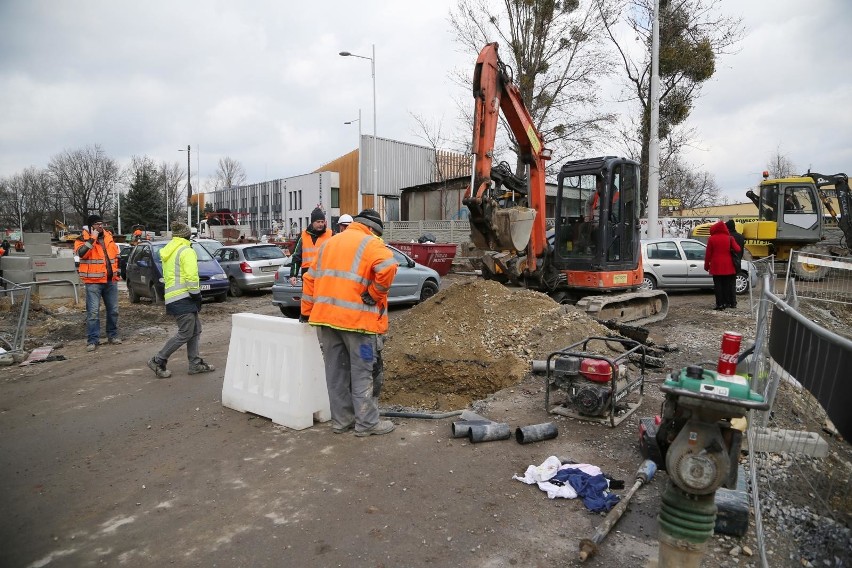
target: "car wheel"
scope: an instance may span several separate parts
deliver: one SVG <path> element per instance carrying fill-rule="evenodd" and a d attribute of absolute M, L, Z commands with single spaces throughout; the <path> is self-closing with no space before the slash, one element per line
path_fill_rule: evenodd
<path fill-rule="evenodd" d="M 236 297 L 240 297 L 244 295 L 244 292 L 239 286 L 235 279 L 231 278 L 229 281 L 229 292 L 231 296 Z"/>
<path fill-rule="evenodd" d="M 438 292 L 439 288 L 437 283 L 431 280 L 428 280 L 423 283 L 421 290 L 420 297 L 421 302 L 426 300 L 432 297 Z"/>
<path fill-rule="evenodd" d="M 132 287 L 128 286 L 128 295 L 131 303 L 136 304 L 140 302 L 140 298 L 139 296 Z"/>
<path fill-rule="evenodd" d="M 651 275 L 646 272 L 643 276 L 643 281 L 641 285 L 640 284 L 640 289 L 647 290 L 652 290 L 657 289 L 658 285 L 656 279 Z"/>
<path fill-rule="evenodd" d="M 227 297 L 227 292 L 224 292 L 215 296 L 214 297 L 214 301 L 217 303 L 222 303 L 226 301 Z"/>
<path fill-rule="evenodd" d="M 150 296 L 154 304 L 163 304 L 163 298 L 158 289 L 156 285 L 152 284 L 150 287 Z"/>
<path fill-rule="evenodd" d="M 746 293 L 749 289 L 749 278 L 748 274 L 744 272 L 739 272 L 736 276 L 735 290 L 737 294 L 742 294 Z"/>
<path fill-rule="evenodd" d="M 288 306 L 279 305 L 281 312 L 284 316 L 292 319 L 296 319 L 300 317 L 300 312 L 299 308 Z"/>

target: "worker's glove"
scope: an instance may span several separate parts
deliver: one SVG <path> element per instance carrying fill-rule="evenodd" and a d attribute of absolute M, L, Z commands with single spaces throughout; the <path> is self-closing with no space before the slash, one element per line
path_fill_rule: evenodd
<path fill-rule="evenodd" d="M 91 230 L 90 231 L 90 237 L 96 242 L 99 236 L 99 232 L 97 230 L 93 229 Z"/>
<path fill-rule="evenodd" d="M 200 293 L 198 294 L 190 294 L 190 298 L 195 302 L 197 309 L 200 312 L 202 308 L 202 297 Z"/>
<path fill-rule="evenodd" d="M 301 314 L 300 313 L 299 320 L 297 320 L 301 323 L 308 323 L 309 321 L 309 316 L 308 316 Z"/>
<path fill-rule="evenodd" d="M 361 298 L 364 304 L 370 306 L 375 306 L 377 302 L 372 298 L 368 292 L 369 291 L 366 291 L 361 294 Z"/>

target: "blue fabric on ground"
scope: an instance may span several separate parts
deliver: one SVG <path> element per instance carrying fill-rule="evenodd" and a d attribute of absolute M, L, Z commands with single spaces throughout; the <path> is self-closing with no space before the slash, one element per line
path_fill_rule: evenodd
<path fill-rule="evenodd" d="M 617 495 L 608 492 L 608 482 L 604 475 L 598 475 L 592 476 L 578 469 L 572 468 L 565 468 L 557 471 L 556 475 L 549 481 L 567 482 L 572 486 L 587 508 L 594 512 L 608 512 L 621 500 Z"/>

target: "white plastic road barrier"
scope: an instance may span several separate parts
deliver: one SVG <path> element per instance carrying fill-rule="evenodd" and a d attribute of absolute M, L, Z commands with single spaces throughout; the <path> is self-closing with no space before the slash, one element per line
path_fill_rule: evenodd
<path fill-rule="evenodd" d="M 306 429 L 316 421 L 325 422 L 331 418 L 322 356 L 315 329 L 311 326 L 291 319 L 246 313 L 232 315 L 232 329 L 222 391 L 222 405 L 241 412 L 249 412 L 269 418 L 274 422 L 293 429 Z"/>

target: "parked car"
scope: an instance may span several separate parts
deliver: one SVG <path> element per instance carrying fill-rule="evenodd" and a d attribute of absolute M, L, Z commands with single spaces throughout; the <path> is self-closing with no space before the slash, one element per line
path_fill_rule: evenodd
<path fill-rule="evenodd" d="M 392 253 L 399 266 L 388 294 L 388 304 L 392 306 L 419 303 L 435 295 L 439 290 L 441 279 L 440 275 L 433 269 L 420 264 L 416 262 L 408 256 L 392 246 L 386 245 Z M 295 318 L 299 317 L 302 287 L 300 278 L 294 287 L 289 280 L 290 269 L 282 266 L 275 275 L 275 283 L 272 288 L 273 304 L 277 305 L 285 316 Z"/>
<path fill-rule="evenodd" d="M 223 268 L 229 281 L 229 293 L 233 296 L 238 297 L 250 290 L 258 290 L 271 287 L 275 280 L 275 274 L 279 267 L 285 264 L 285 254 L 279 247 L 273 244 L 251 243 L 222 246 L 213 256 Z"/>
<path fill-rule="evenodd" d="M 133 247 L 126 264 L 126 281 L 129 297 L 132 303 L 138 303 L 141 297 L 151 298 L 154 303 L 162 303 L 164 296 L 164 285 L 162 273 L 162 264 L 159 252 L 169 241 L 145 241 Z M 197 255 L 202 298 L 212 297 L 217 302 L 224 302 L 227 297 L 229 284 L 223 269 L 201 244 L 193 243 L 192 247 Z"/>
<path fill-rule="evenodd" d="M 706 250 L 706 244 L 694 239 L 678 238 L 642 239 L 641 245 L 644 275 L 643 289 L 668 288 L 713 288 L 713 278 L 704 268 L 704 261 Z M 757 274 L 751 262 L 743 259 L 736 276 L 736 293 L 741 294 L 747 292 L 750 286 L 755 286 L 757 282 Z"/>

